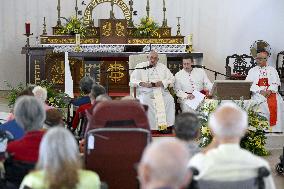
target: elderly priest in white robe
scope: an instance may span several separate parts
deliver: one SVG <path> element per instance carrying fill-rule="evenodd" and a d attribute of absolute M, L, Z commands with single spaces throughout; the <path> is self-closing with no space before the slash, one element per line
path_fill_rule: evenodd
<path fill-rule="evenodd" d="M 173 75 L 167 67 L 167 66 L 163 64 L 158 62 L 158 55 L 156 51 L 151 51 L 148 56 L 148 61 L 137 64 L 135 68 L 130 77 L 130 86 L 136 86 L 138 91 L 137 92 L 138 96 L 137 97 L 141 103 L 148 105 L 148 117 L 151 129 L 152 130 L 165 130 L 174 124 L 175 112 L 175 107 L 174 100 L 166 87 L 173 85 L 174 81 Z"/>
<path fill-rule="evenodd" d="M 190 103 L 195 103 L 194 100 L 198 96 L 194 96 L 201 94 L 208 95 L 212 87 L 212 84 L 208 78 L 206 73 L 205 72 L 202 68 L 191 68 L 194 63 L 193 59 L 190 55 L 190 57 L 185 57 L 183 60 L 183 69 L 176 73 L 175 78 L 175 91 L 181 105 L 182 112 L 194 112 L 193 106 L 189 106 Z"/>
<path fill-rule="evenodd" d="M 263 114 L 268 118 L 270 125 L 270 132 L 283 132 L 282 126 L 283 122 L 283 114 L 284 104 L 282 98 L 278 92 L 278 88 L 281 83 L 276 69 L 272 67 L 267 65 L 267 61 L 269 53 L 264 49 L 259 49 L 255 58 L 258 65 L 250 69 L 247 76 L 246 80 L 254 82 L 253 83 L 250 89 L 253 95 L 252 98 L 257 101 L 260 105 L 260 109 Z"/>

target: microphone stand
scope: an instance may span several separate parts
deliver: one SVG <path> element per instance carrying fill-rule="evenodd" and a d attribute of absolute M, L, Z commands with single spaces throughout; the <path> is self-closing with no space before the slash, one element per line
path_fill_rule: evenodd
<path fill-rule="evenodd" d="M 219 72 L 215 70 L 210 69 L 204 66 L 203 65 L 203 69 L 213 72 L 215 77 L 215 81 L 217 78 L 217 76 L 218 74 L 226 77 L 226 78 L 229 77 L 225 74 Z"/>

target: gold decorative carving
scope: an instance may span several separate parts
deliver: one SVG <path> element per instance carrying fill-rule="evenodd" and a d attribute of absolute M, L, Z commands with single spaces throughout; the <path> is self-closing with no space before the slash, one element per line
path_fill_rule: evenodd
<path fill-rule="evenodd" d="M 131 13 L 129 9 L 127 4 L 122 0 L 92 0 L 87 6 L 84 13 L 84 23 L 89 26 L 90 24 L 91 26 L 92 18 L 92 13 L 94 8 L 100 4 L 108 2 L 110 3 L 112 2 L 118 6 L 122 11 L 126 20 L 127 20 L 129 24 L 129 22 L 131 19 Z"/>
<path fill-rule="evenodd" d="M 122 64 L 118 64 L 117 65 L 116 60 L 114 64 L 110 64 L 107 70 L 109 73 L 110 71 L 109 78 L 116 83 L 120 81 L 125 75 L 123 72 L 120 71 L 124 71 L 124 66 Z"/>
<path fill-rule="evenodd" d="M 40 61 L 39 60 L 35 60 L 34 63 L 34 67 L 35 65 L 34 70 L 34 83 L 36 84 L 40 83 L 41 80 L 40 75 L 41 71 L 40 66 Z"/>
<path fill-rule="evenodd" d="M 146 44 L 150 43 L 155 44 L 183 44 L 184 42 L 183 36 L 182 38 L 136 38 L 128 39 L 128 44 Z"/>
<path fill-rule="evenodd" d="M 116 22 L 115 31 L 116 36 L 122 37 L 120 36 L 125 36 L 125 31 L 124 33 L 125 29 L 125 28 L 121 22 L 118 22 L 117 24 Z"/>
<path fill-rule="evenodd" d="M 63 36 L 57 37 L 53 36 L 49 36 L 47 37 L 41 37 L 41 44 L 74 44 L 76 42 L 74 36 Z M 81 43 L 84 44 L 99 44 L 99 38 L 81 38 Z"/>
<path fill-rule="evenodd" d="M 105 22 L 103 26 L 102 27 L 102 36 L 110 36 L 111 34 L 111 23 L 109 22 Z"/>

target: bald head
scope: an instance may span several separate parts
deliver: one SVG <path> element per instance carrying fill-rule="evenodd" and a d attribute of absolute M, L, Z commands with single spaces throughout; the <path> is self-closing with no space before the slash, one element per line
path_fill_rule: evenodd
<path fill-rule="evenodd" d="M 157 63 L 159 59 L 158 57 L 158 53 L 156 51 L 152 50 L 153 51 L 150 51 L 147 57 L 150 64 L 151 65 L 156 66 Z"/>
<path fill-rule="evenodd" d="M 225 103 L 218 107 L 215 111 L 215 112 L 210 115 L 209 122 L 209 126 L 212 130 L 215 136 L 219 138 L 227 138 L 236 137 L 241 138 L 244 134 L 248 124 L 248 118 L 247 113 L 235 104 L 233 103 Z"/>
<path fill-rule="evenodd" d="M 186 147 L 185 143 L 184 143 L 177 139 L 172 138 L 172 139 L 161 140 L 154 142 L 147 147 L 144 152 L 141 160 L 138 172 L 142 188 L 150 188 L 156 184 L 153 183 L 163 183 L 163 186 L 170 186 L 173 188 L 179 188 L 185 184 L 189 181 L 189 173 L 187 168 L 187 164 L 189 160 L 189 153 Z"/>

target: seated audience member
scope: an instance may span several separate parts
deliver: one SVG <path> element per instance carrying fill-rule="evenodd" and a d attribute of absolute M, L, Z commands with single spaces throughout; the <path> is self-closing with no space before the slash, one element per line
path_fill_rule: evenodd
<path fill-rule="evenodd" d="M 186 166 L 189 159 L 189 154 L 185 144 L 179 140 L 173 138 L 173 139 L 163 139 L 156 141 L 152 143 L 144 150 L 141 161 L 138 168 L 138 177 L 140 182 L 141 188 L 146 189 L 178 189 L 182 188 L 187 185 L 190 180 L 190 175 L 189 170 Z"/>
<path fill-rule="evenodd" d="M 208 78 L 206 72 L 201 68 L 193 68 L 194 62 L 192 57 L 188 57 L 183 59 L 183 69 L 179 71 L 179 72 L 175 74 L 175 89 L 179 102 L 180 100 L 182 112 L 194 112 L 195 110 L 190 107 L 185 101 L 189 99 L 190 100 L 194 99 L 195 97 L 192 93 L 195 91 L 203 93 L 207 95 L 209 95 L 209 91 L 211 90 L 212 86 L 212 84 Z"/>
<path fill-rule="evenodd" d="M 52 127 L 60 126 L 64 126 L 63 115 L 58 109 L 52 108 L 54 109 L 50 109 L 46 111 L 46 118 L 44 122 L 43 128 L 46 129 L 48 129 Z"/>
<path fill-rule="evenodd" d="M 175 126 L 174 130 L 177 138 L 183 141 L 185 141 L 188 147 L 189 151 L 192 156 L 201 151 L 196 141 L 193 141 L 197 139 L 198 139 L 200 132 L 200 126 L 198 118 L 195 113 L 185 112 L 187 113 L 182 113 L 176 116 L 175 121 Z"/>
<path fill-rule="evenodd" d="M 33 92 L 32 91 L 34 87 L 32 86 L 30 86 L 26 88 L 18 94 L 17 95 L 16 99 L 20 97 L 21 96 L 26 96 L 24 95 L 30 96 L 34 96 Z M 7 116 L 7 121 L 15 120 L 13 119 L 15 118 L 13 112 L 13 108 L 10 114 L 9 112 L 8 118 Z"/>
<path fill-rule="evenodd" d="M 284 102 L 281 96 L 278 92 L 278 89 L 281 85 L 280 79 L 276 69 L 273 67 L 268 65 L 267 61 L 269 57 L 269 52 L 265 49 L 257 49 L 257 53 L 255 58 L 257 65 L 249 70 L 246 80 L 253 82 L 250 90 L 252 93 L 252 98 L 260 104 L 260 110 L 269 121 L 270 125 L 270 131 L 275 132 L 283 132 L 284 116 L 283 117 L 284 109 Z"/>
<path fill-rule="evenodd" d="M 24 135 L 24 128 L 22 127 L 16 122 L 15 117 L 13 113 L 10 113 L 7 119 L 8 121 L 5 123 L 0 125 L 0 130 L 4 131 L 9 135 L 11 136 L 11 140 L 17 140 L 23 137 Z M 32 92 L 33 87 L 28 87 L 22 91 L 17 95 L 17 99 L 22 96 L 34 96 L 34 94 Z"/>
<path fill-rule="evenodd" d="M 54 127 L 47 131 L 40 145 L 39 159 L 36 167 L 36 171 L 30 173 L 24 178 L 20 188 L 23 189 L 27 187 L 34 189 L 99 189 L 100 187 L 100 181 L 99 176 L 95 173 L 91 171 L 83 170 L 77 143 L 73 135 L 66 129 L 62 127 Z"/>
<path fill-rule="evenodd" d="M 45 132 L 42 129 L 44 121 L 46 117 L 46 113 L 44 109 L 44 104 L 38 99 L 32 96 L 23 96 L 18 98 L 15 104 L 15 108 L 14 110 L 16 122 L 24 128 L 25 134 L 21 139 L 10 142 L 7 147 L 7 152 L 12 156 L 5 161 L 5 167 L 6 173 L 5 175 L 7 182 L 12 183 L 18 187 L 26 173 L 34 166 L 34 164 L 37 162 L 40 142 Z M 18 166 L 20 161 L 22 163 L 20 164 L 24 166 Z"/>
<path fill-rule="evenodd" d="M 102 94 L 96 97 L 96 102 L 103 101 L 110 101 L 113 99 L 111 97 L 106 94 Z"/>
<path fill-rule="evenodd" d="M 91 91 L 92 85 L 96 83 L 95 82 L 94 79 L 88 76 L 86 76 L 82 78 L 79 83 L 80 87 L 80 89 L 82 92 L 84 96 L 78 98 L 72 101 L 72 104 L 75 106 L 80 106 L 84 104 L 87 104 L 91 102 L 90 99 L 89 95 Z"/>
<path fill-rule="evenodd" d="M 35 97 L 41 100 L 44 104 L 45 110 L 50 110 L 48 109 L 54 108 L 46 104 L 47 96 L 47 90 L 44 88 L 40 86 L 36 86 L 32 91 Z"/>
<path fill-rule="evenodd" d="M 189 162 L 189 167 L 195 167 L 199 172 L 195 179 L 222 181 L 239 181 L 257 177 L 257 169 L 264 166 L 270 170 L 269 164 L 263 159 L 240 147 L 240 140 L 245 133 L 248 125 L 248 114 L 234 103 L 225 103 L 216 109 L 215 112 L 210 115 L 208 124 L 211 129 L 216 141 L 217 145 L 216 147 L 209 150 L 205 153 L 197 153 Z M 264 178 L 265 182 L 266 188 L 275 189 L 275 186 L 271 175 Z"/>
<path fill-rule="evenodd" d="M 166 132 L 171 131 L 171 127 L 173 126 L 175 117 L 175 107 L 174 100 L 167 88 L 174 84 L 174 79 L 173 75 L 169 69 L 164 64 L 159 62 L 158 53 L 154 51 L 150 51 L 147 62 L 143 62 L 136 65 L 135 69 L 132 73 L 130 77 L 130 86 L 134 86 L 137 87 L 137 91 L 139 94 L 138 98 L 142 104 L 148 105 L 148 110 L 147 114 L 151 130 L 157 130 Z"/>
<path fill-rule="evenodd" d="M 97 97 L 102 94 L 106 94 L 106 91 L 104 87 L 98 84 L 93 84 L 90 94 L 89 94 L 91 102 L 86 104 L 81 105 L 76 111 L 75 116 L 73 120 L 72 125 L 73 130 L 75 130 L 79 124 L 80 114 L 85 113 L 85 110 L 91 109 L 92 110 L 94 106 L 96 98 Z"/>

